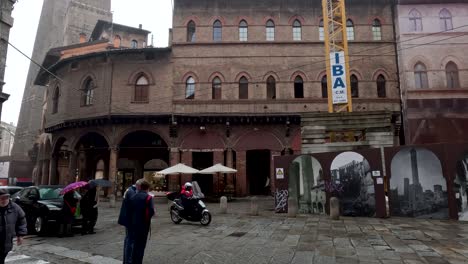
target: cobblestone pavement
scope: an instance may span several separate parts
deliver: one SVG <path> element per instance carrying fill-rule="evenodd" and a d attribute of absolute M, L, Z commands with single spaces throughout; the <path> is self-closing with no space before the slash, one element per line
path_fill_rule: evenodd
<path fill-rule="evenodd" d="M 156 204 L 157 214 L 153 220 L 151 237 L 146 248 L 145 263 L 268 263 L 389 263 L 406 263 L 410 264 L 425 263 L 468 263 L 468 224 L 452 221 L 425 220 L 408 218 L 393 218 L 387 219 L 342 217 L 339 221 L 331 221 L 327 216 L 303 215 L 293 218 L 288 218 L 284 215 L 278 215 L 273 213 L 273 200 L 269 198 L 260 198 L 260 216 L 248 216 L 250 205 L 248 200 L 238 200 L 229 204 L 229 212 L 225 215 L 219 214 L 219 205 L 207 203 L 208 208 L 213 212 L 213 222 L 206 228 L 197 223 L 183 222 L 177 226 L 171 222 L 166 202 L 161 200 Z M 25 245 L 15 249 L 22 254 L 30 255 L 54 263 L 121 263 L 124 229 L 115 222 L 120 208 L 108 208 L 108 204 L 102 203 L 100 210 L 100 215 L 97 227 L 97 234 L 84 236 L 78 235 L 68 238 L 44 237 L 29 237 Z"/>

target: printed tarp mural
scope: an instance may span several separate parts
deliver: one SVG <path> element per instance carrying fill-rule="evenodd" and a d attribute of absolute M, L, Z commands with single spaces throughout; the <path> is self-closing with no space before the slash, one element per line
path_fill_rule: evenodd
<path fill-rule="evenodd" d="M 424 148 L 407 148 L 400 151 L 393 159 L 391 165 L 390 191 L 390 195 L 392 215 L 399 216 L 408 216 L 420 218 L 448 219 L 448 200 L 446 182 L 445 178 L 443 177 L 441 163 L 434 153 Z"/>
<path fill-rule="evenodd" d="M 331 167 L 331 183 L 328 185 L 333 185 L 333 195 L 337 195 L 340 200 L 340 204 L 341 214 L 345 216 L 373 216 L 375 213 L 375 198 L 374 183 L 369 163 L 362 155 L 354 152 L 344 152 L 337 156 L 333 161 Z"/>
<path fill-rule="evenodd" d="M 457 161 L 456 166 L 456 173 L 453 188 L 455 195 L 457 206 L 458 212 L 458 216 L 460 221 L 468 221 L 468 195 L 467 191 L 468 187 L 468 183 L 467 179 L 468 175 L 468 152 L 461 159 Z"/>
<path fill-rule="evenodd" d="M 323 171 L 319 162 L 314 158 L 308 155 L 304 155 L 296 158 L 292 163 L 289 169 L 289 187 L 288 192 L 290 197 L 297 197 L 299 213 L 314 213 L 321 214 L 325 213 L 326 193 L 325 194 L 324 184 Z"/>

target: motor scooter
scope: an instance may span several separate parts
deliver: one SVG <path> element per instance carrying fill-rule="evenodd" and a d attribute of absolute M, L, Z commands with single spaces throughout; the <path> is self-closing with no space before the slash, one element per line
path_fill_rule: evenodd
<path fill-rule="evenodd" d="M 175 224 L 179 224 L 183 220 L 195 222 L 199 222 L 205 226 L 210 224 L 211 220 L 211 214 L 202 200 L 205 196 L 200 192 L 195 191 L 198 188 L 194 188 L 194 195 L 190 198 L 182 198 L 180 192 L 170 192 L 166 194 L 166 197 L 173 202 L 170 208 L 171 219 Z M 186 201 L 182 202 L 182 199 L 187 199 Z"/>

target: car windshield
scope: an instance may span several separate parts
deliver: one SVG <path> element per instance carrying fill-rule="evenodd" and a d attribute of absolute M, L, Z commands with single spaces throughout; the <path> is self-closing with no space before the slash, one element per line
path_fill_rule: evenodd
<path fill-rule="evenodd" d="M 40 195 L 40 199 L 43 200 L 57 199 L 61 198 L 60 191 L 63 189 L 61 188 L 40 188 L 39 191 Z"/>

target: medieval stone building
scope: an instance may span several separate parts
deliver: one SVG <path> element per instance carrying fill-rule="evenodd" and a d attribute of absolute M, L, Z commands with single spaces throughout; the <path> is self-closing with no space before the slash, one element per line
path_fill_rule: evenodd
<path fill-rule="evenodd" d="M 32 60 L 38 62 L 42 62 L 50 48 L 79 43 L 80 39 L 87 39 L 91 34 L 98 20 L 110 21 L 112 15 L 110 11 L 110 0 L 44 0 L 43 6 L 33 50 Z M 24 181 L 31 178 L 34 165 L 33 160 L 39 157 L 45 158 L 37 154 L 37 148 L 32 147 L 37 143 L 38 137 L 41 133 L 42 123 L 42 112 L 45 95 L 45 86 L 34 85 L 34 81 L 40 69 L 38 66 L 31 62 L 26 81 L 20 113 L 17 125 L 17 132 L 15 136 L 15 143 L 12 152 L 12 160 L 10 168 L 10 177 L 24 179 Z"/>
<path fill-rule="evenodd" d="M 117 195 L 136 179 L 144 176 L 152 180 L 156 190 L 175 190 L 185 180 L 196 179 L 205 193 L 212 193 L 233 188 L 238 195 L 266 194 L 275 189 L 272 178 L 274 156 L 304 151 L 301 145 L 309 143 L 307 152 L 328 151 L 322 144 L 332 149 L 368 145 L 394 145 L 400 112 L 400 93 L 398 85 L 391 0 L 372 1 L 347 1 L 348 22 L 347 27 L 350 44 L 351 82 L 355 115 L 350 123 L 338 117 L 322 117 L 327 110 L 327 97 L 321 2 L 297 0 L 290 1 L 272 0 L 267 1 L 177 0 L 174 4 L 172 33 L 169 48 L 153 48 L 135 45 L 136 37 L 127 38 L 131 46 L 119 46 L 122 36 L 135 32 L 145 35 L 145 31 L 121 26 L 118 38 L 115 30 L 96 29 L 93 34 L 101 37 L 87 44 L 51 50 L 45 63 L 56 76 L 41 73 L 35 83 L 42 85 L 48 84 L 44 126 L 47 140 L 39 148 L 44 158 L 36 164 L 36 181 L 40 183 L 63 184 L 79 179 L 103 177 L 115 182 Z M 179 162 L 201 169 L 219 162 L 238 169 L 236 176 L 186 175 L 180 176 L 154 177 L 154 172 Z M 301 137 L 301 117 L 305 113 L 309 121 L 321 122 L 319 128 L 311 124 L 303 127 L 305 138 Z"/>

